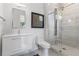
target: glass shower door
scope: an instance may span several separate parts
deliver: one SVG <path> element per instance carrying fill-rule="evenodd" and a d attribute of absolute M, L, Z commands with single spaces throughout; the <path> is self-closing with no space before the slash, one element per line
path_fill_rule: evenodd
<path fill-rule="evenodd" d="M 50 42 L 52 49 L 58 54 L 56 55 L 61 55 L 62 51 L 61 53 L 62 43 L 62 20 L 58 19 L 57 16 L 57 9 L 55 9 L 54 12 L 49 14 L 48 17 L 48 41 Z"/>
<path fill-rule="evenodd" d="M 54 13 L 52 13 L 48 15 L 48 39 L 50 40 L 47 40 L 51 43 L 49 44 L 54 44 L 55 40 L 54 29 L 55 24 L 54 21 Z"/>

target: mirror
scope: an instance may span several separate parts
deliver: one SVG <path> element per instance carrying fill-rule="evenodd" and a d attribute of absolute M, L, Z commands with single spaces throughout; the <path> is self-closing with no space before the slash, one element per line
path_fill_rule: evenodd
<path fill-rule="evenodd" d="M 25 12 L 24 10 L 20 10 L 20 9 L 13 8 L 12 10 L 13 22 L 12 21 L 13 28 L 20 28 L 24 26 L 26 21 L 26 17 Z"/>
<path fill-rule="evenodd" d="M 31 23 L 31 27 L 34 28 L 44 28 L 44 15 L 32 12 L 31 17 L 32 15 Z"/>

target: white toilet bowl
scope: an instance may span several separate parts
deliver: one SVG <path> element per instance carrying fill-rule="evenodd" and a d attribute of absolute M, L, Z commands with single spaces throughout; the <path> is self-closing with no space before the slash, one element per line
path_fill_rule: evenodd
<path fill-rule="evenodd" d="M 43 54 L 44 56 L 48 56 L 48 49 L 50 48 L 50 44 L 47 42 L 43 40 L 41 41 L 39 41 L 38 44 L 39 45 L 43 48 Z"/>

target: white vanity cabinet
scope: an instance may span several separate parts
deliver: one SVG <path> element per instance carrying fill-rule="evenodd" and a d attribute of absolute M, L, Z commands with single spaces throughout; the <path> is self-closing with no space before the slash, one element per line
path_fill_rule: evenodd
<path fill-rule="evenodd" d="M 17 55 L 26 54 L 33 51 L 37 50 L 38 48 L 35 42 L 35 40 L 36 36 L 29 34 L 20 34 L 22 35 L 17 34 L 11 35 L 13 34 L 9 35 L 4 35 L 2 41 L 2 55 L 4 56 Z"/>
<path fill-rule="evenodd" d="M 13 53 L 17 50 L 21 48 L 21 38 L 18 36 L 4 36 L 2 42 L 2 55 L 13 55 Z"/>

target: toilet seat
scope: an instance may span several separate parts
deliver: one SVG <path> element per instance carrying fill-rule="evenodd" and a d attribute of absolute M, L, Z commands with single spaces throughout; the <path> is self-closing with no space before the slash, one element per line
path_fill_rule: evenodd
<path fill-rule="evenodd" d="M 47 42 L 43 40 L 41 41 L 39 41 L 38 44 L 39 45 L 44 48 L 50 48 L 50 44 Z"/>
<path fill-rule="evenodd" d="M 38 46 L 39 44 L 43 49 L 43 54 L 44 56 L 48 56 L 49 55 L 48 51 L 50 47 L 50 44 L 47 42 L 43 40 L 42 40 L 38 42 Z"/>

